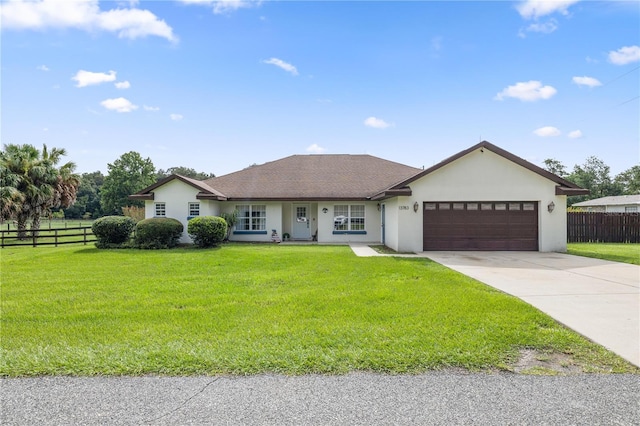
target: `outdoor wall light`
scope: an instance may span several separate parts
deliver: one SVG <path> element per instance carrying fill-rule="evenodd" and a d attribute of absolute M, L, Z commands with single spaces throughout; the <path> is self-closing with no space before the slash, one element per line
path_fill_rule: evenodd
<path fill-rule="evenodd" d="M 322 212 L 326 214 L 328 211 L 328 207 L 327 209 L 326 207 L 322 209 Z"/>
<path fill-rule="evenodd" d="M 413 206 L 413 209 L 416 214 L 419 208 L 419 203 L 416 201 Z"/>
<path fill-rule="evenodd" d="M 379 203 L 377 203 L 377 210 L 380 211 L 381 211 L 381 204 Z"/>
<path fill-rule="evenodd" d="M 555 207 L 555 205 L 553 201 L 549 203 L 547 207 L 549 213 L 553 212 L 553 211 Z"/>

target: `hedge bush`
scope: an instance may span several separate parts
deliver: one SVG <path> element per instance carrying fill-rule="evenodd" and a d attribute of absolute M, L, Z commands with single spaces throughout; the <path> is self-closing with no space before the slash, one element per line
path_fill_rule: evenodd
<path fill-rule="evenodd" d="M 227 223 L 223 218 L 215 216 L 200 216 L 192 219 L 188 222 L 187 232 L 193 240 L 195 244 L 201 247 L 211 247 L 220 244 L 225 238 L 227 231 Z"/>
<path fill-rule="evenodd" d="M 129 242 L 130 236 L 136 225 L 135 220 L 130 217 L 122 216 L 106 216 L 96 220 L 92 225 L 92 230 L 97 239 L 96 246 L 99 248 L 117 248 L 122 246 Z"/>
<path fill-rule="evenodd" d="M 176 219 L 170 218 L 150 218 L 139 221 L 136 226 L 135 246 L 142 249 L 165 249 L 177 246 L 179 240 L 182 234 L 184 227 L 182 223 Z"/>

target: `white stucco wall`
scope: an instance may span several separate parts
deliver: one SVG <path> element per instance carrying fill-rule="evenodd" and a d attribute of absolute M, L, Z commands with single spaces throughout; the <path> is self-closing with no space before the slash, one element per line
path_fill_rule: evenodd
<path fill-rule="evenodd" d="M 338 202 L 318 202 L 318 243 L 349 243 L 353 242 L 370 243 L 379 243 L 381 238 L 380 219 L 381 214 L 377 207 L 378 202 L 346 201 Z M 366 234 L 333 234 L 334 228 L 334 205 L 344 205 L 346 204 L 353 205 L 365 205 L 365 228 Z M 323 208 L 327 208 L 327 213 L 323 213 Z"/>
<path fill-rule="evenodd" d="M 188 235 L 187 228 L 189 209 L 189 203 L 200 203 L 200 215 L 203 216 L 219 215 L 220 211 L 219 202 L 208 200 L 198 200 L 196 197 L 200 190 L 177 179 L 174 179 L 154 190 L 154 200 L 150 201 L 145 201 L 145 218 L 152 218 L 155 214 L 155 203 L 165 203 L 166 211 L 166 217 L 179 220 L 184 225 L 184 230 L 180 242 L 185 243 L 190 243 L 191 239 Z"/>
<path fill-rule="evenodd" d="M 246 233 L 241 231 L 237 232 L 233 229 L 229 238 L 231 241 L 254 242 L 270 242 L 273 228 L 282 238 L 282 205 L 278 202 L 264 202 L 256 201 L 252 202 L 232 201 L 222 203 L 222 211 L 225 212 L 231 213 L 235 210 L 237 205 L 265 205 L 266 209 L 266 233 L 262 232 L 254 232 Z"/>
<path fill-rule="evenodd" d="M 410 184 L 412 191 L 412 197 L 398 197 L 395 209 L 398 213 L 397 231 L 390 231 L 390 207 L 387 211 L 387 245 L 398 251 L 420 252 L 423 248 L 423 202 L 430 201 L 533 201 L 538 203 L 539 251 L 566 251 L 566 196 L 555 196 L 555 183 L 484 148 L 484 153 L 479 149 L 437 170 Z M 547 212 L 547 206 L 552 201 L 556 206 L 552 213 Z M 419 205 L 418 214 L 414 213 L 413 205 L 417 201 Z M 409 206 L 409 210 L 400 210 L 403 206 Z M 398 237 L 395 247 L 394 232 Z"/>
<path fill-rule="evenodd" d="M 396 250 L 397 250 L 399 242 L 398 227 L 398 198 L 393 198 L 380 202 L 385 205 L 385 245 Z M 382 234 L 381 236 L 380 242 L 382 239 Z"/>
<path fill-rule="evenodd" d="M 619 213 L 624 213 L 625 211 L 625 207 L 628 207 L 624 205 L 609 205 L 607 206 L 606 207 L 606 212 Z M 631 206 L 630 204 L 629 207 Z"/>

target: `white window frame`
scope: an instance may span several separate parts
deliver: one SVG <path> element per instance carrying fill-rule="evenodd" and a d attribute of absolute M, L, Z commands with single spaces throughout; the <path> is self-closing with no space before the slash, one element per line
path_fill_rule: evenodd
<path fill-rule="evenodd" d="M 344 204 L 334 205 L 334 218 L 340 216 L 345 216 L 346 220 L 341 224 L 334 224 L 334 231 L 344 231 L 349 232 L 358 231 L 356 232 L 366 231 L 366 206 L 363 204 L 352 204 L 348 205 Z"/>
<path fill-rule="evenodd" d="M 638 206 L 625 206 L 625 213 L 637 213 L 639 211 Z"/>
<path fill-rule="evenodd" d="M 200 203 L 198 202 L 189 202 L 188 205 L 188 217 L 195 217 L 200 216 Z"/>
<path fill-rule="evenodd" d="M 166 217 L 166 203 L 164 202 L 158 202 L 154 203 L 154 217 Z"/>
<path fill-rule="evenodd" d="M 236 209 L 239 213 L 235 227 L 236 231 L 266 231 L 266 225 L 267 217 L 265 204 L 246 204 L 242 205 L 236 205 Z"/>

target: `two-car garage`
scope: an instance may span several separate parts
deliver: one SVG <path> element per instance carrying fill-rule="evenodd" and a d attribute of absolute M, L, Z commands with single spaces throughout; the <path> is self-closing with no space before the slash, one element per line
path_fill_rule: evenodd
<path fill-rule="evenodd" d="M 462 202 L 444 202 L 423 202 L 423 250 L 448 250 L 535 251 L 539 250 L 538 239 L 538 202 L 524 201 Z"/>
<path fill-rule="evenodd" d="M 567 196 L 582 195 L 589 191 L 485 141 L 484 141 L 466 150 L 462 151 L 371 197 L 373 201 L 384 201 L 383 238 L 385 244 L 397 251 L 521 251 L 564 252 L 567 248 L 567 225 L 566 204 Z"/>

